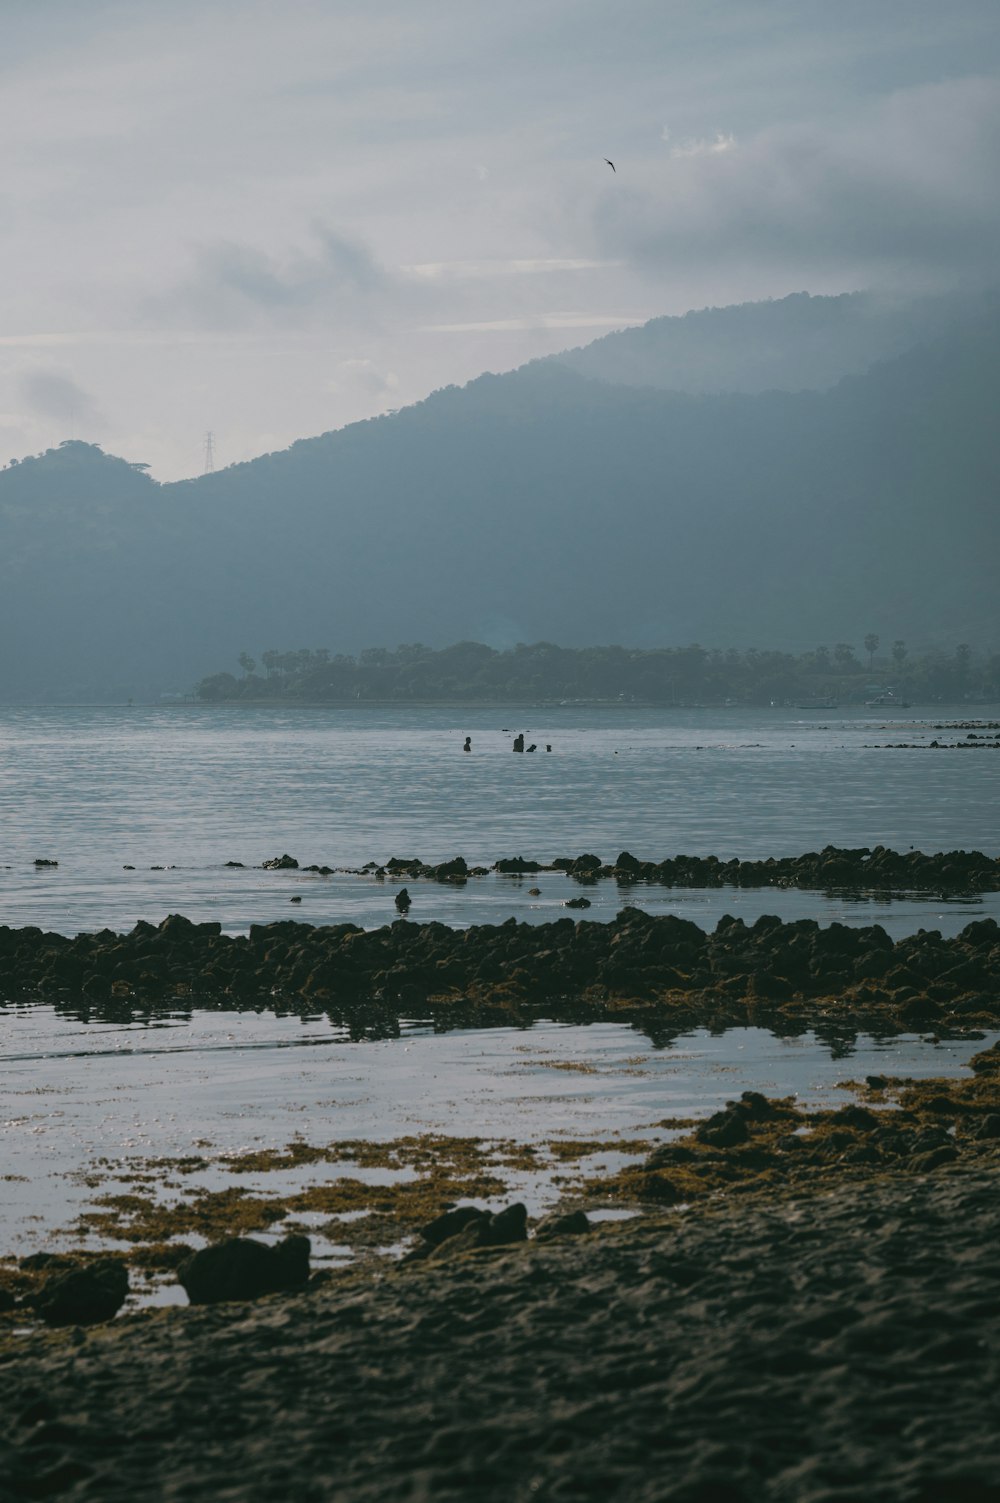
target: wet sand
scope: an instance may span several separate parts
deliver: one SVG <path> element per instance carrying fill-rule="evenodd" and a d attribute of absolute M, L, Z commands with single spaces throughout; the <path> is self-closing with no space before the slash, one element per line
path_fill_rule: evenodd
<path fill-rule="evenodd" d="M 829 1179 L 800 1193 L 759 1195 L 593 1231 L 586 1236 L 336 1277 L 299 1295 L 134 1316 L 100 1328 L 6 1337 L 0 1351 L 0 1402 L 6 1420 L 0 1454 L 0 1498 L 317 1500 L 617 1499 L 706 1503 L 994 1500 L 1000 1490 L 999 1374 L 1000 1210 L 994 1172 L 960 1164 L 866 1181 Z"/>

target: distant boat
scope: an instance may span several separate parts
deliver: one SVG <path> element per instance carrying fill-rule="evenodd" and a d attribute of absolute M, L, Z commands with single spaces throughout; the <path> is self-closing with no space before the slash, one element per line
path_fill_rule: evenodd
<path fill-rule="evenodd" d="M 897 699 L 891 692 L 886 692 L 864 702 L 866 708 L 882 708 L 886 707 L 903 708 L 910 708 L 909 702 Z"/>
<path fill-rule="evenodd" d="M 800 709 L 838 709 L 838 702 L 831 699 L 813 699 L 795 703 L 794 707 Z"/>

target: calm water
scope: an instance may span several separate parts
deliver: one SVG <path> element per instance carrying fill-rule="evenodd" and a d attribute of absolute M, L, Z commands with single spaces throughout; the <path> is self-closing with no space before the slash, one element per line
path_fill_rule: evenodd
<path fill-rule="evenodd" d="M 1000 851 L 1000 754 L 930 749 L 929 741 L 965 739 L 935 726 L 968 710 L 886 722 L 869 712 L 557 710 L 349 711 L 185 708 L 0 709 L 0 922 L 70 932 L 161 920 L 170 911 L 219 920 L 230 933 L 276 918 L 375 925 L 394 918 L 395 884 L 341 870 L 329 877 L 258 869 L 262 860 L 288 851 L 301 862 L 348 868 L 397 855 L 440 861 L 461 853 L 473 865 L 519 854 L 544 860 L 591 851 L 610 861 L 624 848 L 647 860 L 681 853 L 747 857 L 792 855 L 827 845 Z M 150 1025 L 85 1024 L 45 1006 L 8 1006 L 0 996 L 1 1255 L 49 1245 L 94 1192 L 83 1179 L 103 1157 L 125 1178 L 151 1154 L 180 1154 L 206 1142 L 221 1154 L 254 1145 L 432 1131 L 541 1139 L 567 1133 L 607 1140 L 610 1167 L 618 1135 L 651 1131 L 664 1114 L 707 1112 L 744 1087 L 829 1100 L 840 1078 L 874 1069 L 919 1074 L 954 1072 L 982 1041 L 860 1040 L 849 1063 L 811 1036 L 789 1041 L 755 1030 L 692 1034 L 664 1051 L 621 1024 L 438 1035 L 414 1024 L 400 1040 L 351 1042 L 326 1019 L 276 1018 L 272 1013 L 179 1013 Z M 973 917 L 1000 913 L 1000 894 L 951 900 L 770 891 L 671 891 L 603 882 L 588 890 L 591 918 L 610 918 L 624 902 L 684 914 L 710 928 L 723 912 L 882 924 L 896 935 L 927 927 L 954 933 Z M 561 873 L 519 880 L 492 875 L 457 887 L 411 882 L 412 918 L 461 923 L 554 917 L 579 889 Z M 538 1210 L 559 1195 L 555 1171 L 508 1186 Z M 515 757 L 510 744 L 518 730 L 542 749 Z M 1000 719 L 1000 710 L 977 709 L 976 718 Z"/>
<path fill-rule="evenodd" d="M 376 924 L 394 917 L 391 888 L 368 879 L 254 872 L 261 860 L 288 851 L 302 863 L 352 867 L 398 855 L 440 861 L 458 854 L 483 865 L 516 853 L 542 860 L 589 850 L 609 861 L 624 847 L 645 860 L 683 853 L 749 857 L 792 855 L 828 844 L 940 850 L 965 847 L 1000 853 L 1000 753 L 929 749 L 930 740 L 963 741 L 965 733 L 937 730 L 943 720 L 971 718 L 969 709 L 899 712 L 891 723 L 870 711 L 553 709 L 538 711 L 251 709 L 193 707 L 0 710 L 0 921 L 72 932 L 158 920 L 171 911 L 220 920 L 231 933 L 274 917 Z M 951 930 L 997 906 L 914 901 L 902 908 L 796 894 L 620 892 L 605 883 L 591 893 L 596 917 L 609 916 L 625 901 L 681 910 L 708 926 L 727 910 L 752 918 L 761 912 Z M 508 917 L 551 918 L 573 890 L 562 878 L 520 883 L 493 878 L 457 890 L 419 883 L 411 916 L 463 923 Z M 510 743 L 518 730 L 540 746 L 535 755 L 513 756 Z M 1000 719 L 1000 708 L 976 707 L 975 718 Z M 59 861 L 58 868 L 34 869 L 37 857 Z M 885 749 L 900 740 L 919 743 L 915 750 Z M 472 735 L 472 755 L 461 753 L 464 736 Z"/>
<path fill-rule="evenodd" d="M 807 1107 L 838 1106 L 852 1098 L 842 1083 L 880 1072 L 919 1077 L 960 1074 L 972 1054 L 994 1042 L 995 1034 L 931 1044 L 913 1034 L 880 1040 L 863 1035 L 831 1045 L 810 1032 L 781 1039 L 760 1028 L 735 1028 L 719 1036 L 694 1028 L 663 1049 L 626 1024 L 563 1025 L 542 1021 L 531 1027 L 437 1032 L 419 1021 L 404 1025 L 399 1039 L 355 1042 L 325 1017 L 293 1018 L 252 1012 L 165 1015 L 154 1022 L 76 1024 L 45 1004 L 0 1010 L 14 1046 L 0 1064 L 4 1161 L 0 1254 L 80 1244 L 72 1218 L 109 1187 L 119 1192 L 146 1159 L 205 1155 L 215 1163 L 184 1180 L 189 1189 L 238 1187 L 262 1195 L 362 1172 L 352 1165 L 322 1165 L 258 1175 L 226 1172 L 226 1158 L 300 1138 L 314 1145 L 359 1138 L 380 1141 L 427 1133 L 544 1144 L 559 1139 L 585 1139 L 601 1146 L 586 1161 L 589 1175 L 623 1163 L 620 1143 L 638 1138 L 650 1144 L 676 1135 L 659 1124 L 665 1116 L 703 1117 L 746 1088 L 797 1098 Z M 508 1198 L 523 1199 L 535 1215 L 559 1200 L 562 1164 L 540 1162 L 538 1170 L 505 1173 Z M 328 1236 L 315 1242 L 320 1260 L 337 1255 Z"/>

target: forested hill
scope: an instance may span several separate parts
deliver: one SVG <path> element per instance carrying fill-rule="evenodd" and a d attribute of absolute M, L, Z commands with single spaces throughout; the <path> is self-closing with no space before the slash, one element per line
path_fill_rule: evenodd
<path fill-rule="evenodd" d="M 84 444 L 70 444 L 0 472 L 0 697 L 9 700 L 119 697 L 189 687 L 252 644 L 328 644 L 335 653 L 395 642 L 616 642 L 639 647 L 676 643 L 803 650 L 821 643 L 854 642 L 869 631 L 918 646 L 1000 645 L 995 579 L 1000 546 L 996 401 L 1000 322 L 993 314 L 974 327 L 907 352 L 825 392 L 694 395 L 609 385 L 545 362 L 437 393 L 425 402 L 195 481 L 159 487 L 140 470 Z"/>
<path fill-rule="evenodd" d="M 906 298 L 860 292 L 814 297 L 804 292 L 765 302 L 693 310 L 681 316 L 657 317 L 638 327 L 614 331 L 581 348 L 546 357 L 550 361 L 587 377 L 630 386 L 649 386 L 692 393 L 820 390 L 831 387 L 846 376 L 863 373 L 875 363 L 891 359 L 995 312 L 1000 304 L 997 292 L 955 293 Z"/>

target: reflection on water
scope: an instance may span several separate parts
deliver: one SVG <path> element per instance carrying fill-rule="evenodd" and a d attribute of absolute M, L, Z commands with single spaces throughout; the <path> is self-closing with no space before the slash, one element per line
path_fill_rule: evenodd
<path fill-rule="evenodd" d="M 955 1073 L 996 1034 L 930 1044 L 913 1034 L 887 1038 L 844 1035 L 823 1040 L 813 1029 L 782 1037 L 760 1028 L 736 1028 L 717 1035 L 695 1028 L 661 1047 L 623 1023 L 555 1024 L 436 1032 L 425 1022 L 403 1023 L 398 1039 L 354 1041 L 324 1016 L 281 1016 L 271 1011 L 177 1013 L 148 1022 L 78 1024 L 46 1005 L 7 1009 L 3 1022 L 10 1048 L 3 1066 L 5 1176 L 4 1254 L 77 1242 L 73 1237 L 54 1238 L 111 1175 L 125 1178 L 140 1159 L 245 1153 L 301 1140 L 317 1145 L 359 1139 L 382 1142 L 426 1133 L 535 1143 L 588 1138 L 607 1145 L 610 1167 L 617 1142 L 641 1136 L 651 1142 L 664 1138 L 663 1118 L 707 1115 L 746 1088 L 799 1099 L 809 1106 L 837 1104 L 845 1098 L 839 1082 L 881 1072 L 922 1077 Z M 516 1193 L 540 1210 L 558 1196 L 552 1173 L 510 1181 Z"/>

